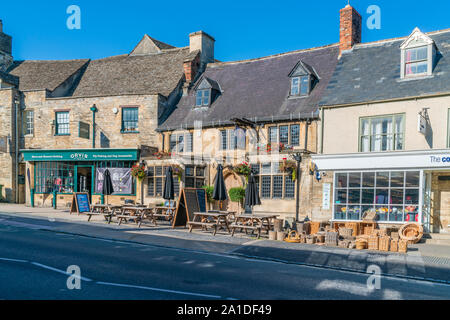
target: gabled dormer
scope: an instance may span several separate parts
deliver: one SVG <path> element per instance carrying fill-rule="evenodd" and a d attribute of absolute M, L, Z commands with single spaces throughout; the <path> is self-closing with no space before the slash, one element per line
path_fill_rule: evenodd
<path fill-rule="evenodd" d="M 288 76 L 289 76 L 291 85 L 290 90 L 289 97 L 297 97 L 308 96 L 313 89 L 316 84 L 320 79 L 313 67 L 310 66 L 303 61 L 299 61 L 293 69 Z"/>
<path fill-rule="evenodd" d="M 400 47 L 401 51 L 401 78 L 404 79 L 427 76 L 431 76 L 433 73 L 433 69 L 435 65 L 437 48 L 433 40 L 428 36 L 420 31 L 419 28 L 415 28 L 411 35 L 404 41 Z"/>
<path fill-rule="evenodd" d="M 219 84 L 215 81 L 206 77 L 203 77 L 194 88 L 195 96 L 196 97 L 195 102 L 195 107 L 203 107 L 210 106 L 217 98 L 220 95 L 221 91 Z"/>

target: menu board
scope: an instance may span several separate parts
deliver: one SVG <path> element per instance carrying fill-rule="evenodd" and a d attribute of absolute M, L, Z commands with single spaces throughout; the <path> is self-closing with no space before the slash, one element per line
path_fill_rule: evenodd
<path fill-rule="evenodd" d="M 194 212 L 207 212 L 206 193 L 205 189 L 199 188 L 185 188 L 180 191 L 180 196 L 175 213 L 172 226 L 173 228 L 182 226 L 186 226 L 187 222 L 192 221 L 193 219 Z"/>
<path fill-rule="evenodd" d="M 89 197 L 88 193 L 74 193 L 74 197 L 73 197 L 71 209 L 70 213 L 77 213 L 77 214 L 90 212 L 90 206 Z"/>

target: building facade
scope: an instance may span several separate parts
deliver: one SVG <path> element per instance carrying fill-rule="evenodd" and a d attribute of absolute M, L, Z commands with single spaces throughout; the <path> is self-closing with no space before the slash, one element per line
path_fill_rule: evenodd
<path fill-rule="evenodd" d="M 449 189 L 450 173 L 449 132 L 450 84 L 449 80 L 450 30 L 426 33 L 416 29 L 407 37 L 363 44 L 355 39 L 355 45 L 348 50 L 343 50 L 332 79 L 321 103 L 321 118 L 319 132 L 319 155 L 312 156 L 318 171 L 324 174 L 332 186 L 333 203 L 330 214 L 332 219 L 340 221 L 360 221 L 367 210 L 376 210 L 379 223 L 390 224 L 401 224 L 407 222 L 421 222 L 428 232 L 450 232 Z"/>

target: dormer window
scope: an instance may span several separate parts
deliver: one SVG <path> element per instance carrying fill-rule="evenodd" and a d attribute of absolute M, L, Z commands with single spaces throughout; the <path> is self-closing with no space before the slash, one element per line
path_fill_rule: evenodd
<path fill-rule="evenodd" d="M 204 89 L 200 90 L 197 90 L 196 97 L 196 105 L 197 107 L 204 106 L 208 106 L 210 103 L 210 90 L 208 89 Z"/>
<path fill-rule="evenodd" d="M 432 74 L 435 61 L 436 51 L 436 47 L 434 41 L 429 37 L 416 28 L 408 39 L 404 41 L 401 47 L 401 78 L 413 78 L 419 76 L 431 76 Z"/>
<path fill-rule="evenodd" d="M 319 80 L 319 77 L 313 67 L 310 66 L 302 61 L 299 61 L 289 75 L 288 75 L 291 79 L 291 84 L 289 96 L 294 97 L 301 97 L 308 96 L 313 89 L 315 85 Z"/>
<path fill-rule="evenodd" d="M 302 95 L 300 96 L 308 95 L 310 89 L 310 85 L 309 76 L 302 76 L 300 77 L 293 77 L 291 80 L 291 96 L 297 96 Z"/>
<path fill-rule="evenodd" d="M 194 88 L 195 92 L 195 107 L 201 107 L 208 106 L 212 105 L 221 93 L 220 85 L 215 81 L 206 77 L 202 77 Z"/>

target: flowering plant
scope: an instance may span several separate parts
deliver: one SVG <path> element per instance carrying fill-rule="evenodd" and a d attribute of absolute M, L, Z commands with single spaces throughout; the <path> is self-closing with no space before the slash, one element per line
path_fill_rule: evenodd
<path fill-rule="evenodd" d="M 297 166 L 296 162 L 291 160 L 286 160 L 288 159 L 284 158 L 282 163 L 280 163 L 280 171 L 283 172 L 290 173 L 292 176 L 292 180 L 294 181 L 296 180 Z"/>
<path fill-rule="evenodd" d="M 137 165 L 132 166 L 131 171 L 132 176 L 136 178 L 140 181 L 142 181 L 146 176 L 145 166 L 139 164 Z"/>
<path fill-rule="evenodd" d="M 159 151 L 153 154 L 153 156 L 154 156 L 159 160 L 163 158 L 164 157 L 171 157 L 171 153 L 169 152 Z"/>
<path fill-rule="evenodd" d="M 173 173 L 173 174 L 177 176 L 179 182 L 181 181 L 183 173 L 183 169 L 180 165 L 174 164 L 176 165 L 172 165 Z"/>
<path fill-rule="evenodd" d="M 242 163 L 234 167 L 233 169 L 237 174 L 245 176 L 249 176 L 251 172 L 251 168 L 247 162 L 242 162 Z"/>

